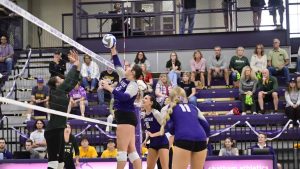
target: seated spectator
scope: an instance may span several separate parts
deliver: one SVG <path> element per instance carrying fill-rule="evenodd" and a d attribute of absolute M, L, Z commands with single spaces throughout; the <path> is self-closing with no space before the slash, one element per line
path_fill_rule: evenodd
<path fill-rule="evenodd" d="M 261 74 L 262 70 L 266 69 L 267 67 L 267 57 L 264 53 L 264 46 L 261 44 L 257 44 L 255 49 L 254 52 L 254 53 L 251 58 L 250 65 L 250 66 L 252 70 L 256 75 L 257 77 L 261 77 Z"/>
<path fill-rule="evenodd" d="M 95 148 L 96 147 L 90 146 L 89 147 L 89 142 L 87 137 L 85 136 L 83 136 L 81 140 L 81 146 L 79 148 L 79 157 L 82 158 L 97 158 L 98 156 L 97 152 Z"/>
<path fill-rule="evenodd" d="M 64 74 L 66 70 L 66 61 L 62 59 L 61 54 L 61 52 L 57 51 L 54 54 L 53 59 L 54 60 L 49 63 L 49 71 L 51 75 L 51 77 L 58 76 L 62 78 L 64 77 Z"/>
<path fill-rule="evenodd" d="M 48 86 L 44 85 L 44 81 L 43 78 L 38 78 L 37 81 L 37 86 L 34 86 L 32 89 L 31 96 L 31 100 L 30 104 L 44 107 L 48 108 L 49 106 L 49 90 Z M 27 116 L 26 121 L 30 121 L 31 119 L 32 110 L 30 108 L 27 112 Z"/>
<path fill-rule="evenodd" d="M 6 36 L 2 35 L 1 37 L 0 52 L 0 63 L 5 63 L 6 65 L 7 74 L 10 75 L 13 68 L 13 58 L 14 52 L 13 47 L 9 44 L 7 43 L 8 39 Z"/>
<path fill-rule="evenodd" d="M 115 143 L 116 142 L 112 139 L 109 139 L 107 145 L 107 149 L 103 151 L 102 155 L 101 153 L 101 158 L 116 158 L 117 156 L 117 152 L 118 152 L 115 146 L 116 146 Z"/>
<path fill-rule="evenodd" d="M 131 64 L 131 68 L 132 67 L 136 64 L 140 66 L 143 64 L 145 64 L 147 68 L 147 70 L 151 70 L 150 63 L 146 57 L 143 51 L 141 51 L 137 52 L 137 53 L 133 63 Z"/>
<path fill-rule="evenodd" d="M 44 159 L 47 152 L 47 146 L 46 141 L 44 135 L 45 129 L 44 131 L 45 124 L 43 120 L 36 120 L 34 125 L 35 127 L 35 131 L 34 131 L 30 134 L 30 138 L 33 142 L 33 146 L 32 144 L 33 150 L 34 150 L 38 152 L 40 156 L 40 159 Z"/>
<path fill-rule="evenodd" d="M 268 54 L 268 69 L 271 75 L 275 76 L 276 75 L 280 73 L 283 73 L 284 76 L 287 84 L 289 83 L 290 78 L 288 66 L 289 64 L 289 57 L 286 51 L 285 50 L 280 48 L 280 43 L 279 39 L 275 38 L 273 41 L 273 48 Z"/>
<path fill-rule="evenodd" d="M 192 104 L 197 107 L 197 97 L 195 96 L 196 92 L 196 90 L 194 82 L 191 81 L 191 76 L 189 72 L 185 72 L 184 74 L 183 72 L 182 80 L 179 84 L 178 86 L 184 89 L 186 93 L 186 95 L 188 98 L 190 104 Z"/>
<path fill-rule="evenodd" d="M 239 150 L 235 147 L 235 143 L 233 139 L 229 137 L 227 137 L 224 141 L 223 149 L 222 147 L 219 152 L 219 156 L 239 156 Z"/>
<path fill-rule="evenodd" d="M 156 101 L 162 106 L 163 105 L 166 98 L 168 97 L 170 92 L 171 92 L 172 86 L 168 79 L 167 75 L 162 73 L 163 74 L 160 74 L 158 83 L 156 84 L 155 93 L 156 97 Z"/>
<path fill-rule="evenodd" d="M 249 66 L 250 65 L 248 60 L 247 57 L 244 56 L 244 48 L 242 47 L 238 47 L 236 50 L 236 56 L 234 56 L 231 58 L 229 67 L 232 72 L 231 73 L 232 78 L 234 87 L 236 87 L 237 88 L 239 84 L 239 81 L 242 70 L 245 66 Z"/>
<path fill-rule="evenodd" d="M 285 95 L 286 105 L 285 112 L 288 118 L 294 121 L 293 122 L 292 124 L 290 124 L 289 128 L 292 128 L 294 125 L 297 126 L 297 120 L 300 120 L 300 92 L 296 85 L 296 81 L 295 78 L 292 78 L 289 83 L 287 90 L 285 91 Z"/>
<path fill-rule="evenodd" d="M 253 114 L 257 114 L 256 111 L 256 103 L 255 103 L 253 95 L 256 91 L 257 82 L 258 82 L 254 72 L 249 66 L 245 66 L 243 69 L 241 76 L 239 88 L 239 93 L 242 104 L 242 115 L 245 115 L 246 113 L 246 109 L 247 107 L 251 107 L 251 111 Z"/>
<path fill-rule="evenodd" d="M 65 140 L 64 158 L 65 168 L 68 169 L 75 169 L 75 167 L 73 159 L 73 151 L 75 151 L 75 163 L 77 167 L 79 164 L 79 150 L 78 145 L 75 138 L 72 134 L 72 130 L 70 125 L 68 123 L 67 126 L 64 131 L 64 142 Z"/>
<path fill-rule="evenodd" d="M 143 72 L 143 80 L 146 84 L 147 85 L 147 89 L 146 93 L 152 93 L 153 91 L 153 87 L 152 89 L 153 82 L 152 73 L 148 71 L 146 64 L 142 64 L 140 65 Z"/>
<path fill-rule="evenodd" d="M 33 141 L 30 139 L 28 139 L 27 141 L 26 139 L 25 146 L 26 151 L 30 152 L 30 159 L 39 159 L 40 157 L 39 153 L 37 151 L 33 150 L 32 145 L 33 147 Z"/>
<path fill-rule="evenodd" d="M 265 113 L 264 104 L 266 102 L 268 102 L 273 101 L 274 107 L 274 112 L 277 112 L 278 110 L 278 95 L 277 91 L 278 87 L 278 83 L 276 77 L 272 76 L 269 75 L 269 73 L 268 69 L 264 69 L 262 72 L 262 79 L 258 81 L 258 100 L 261 112 L 263 114 Z"/>
<path fill-rule="evenodd" d="M 220 46 L 216 46 L 214 49 L 215 55 L 213 58 L 212 56 L 210 60 L 209 58 L 208 66 L 207 81 L 208 88 L 210 88 L 211 82 L 212 77 L 216 78 L 217 77 L 224 77 L 224 79 L 226 83 L 226 87 L 229 88 L 229 74 L 228 65 L 225 60 L 223 56 L 221 54 L 221 48 Z"/>
<path fill-rule="evenodd" d="M 177 53 L 175 52 L 171 52 L 170 57 L 170 58 L 167 62 L 166 64 L 166 68 L 169 73 L 168 74 L 169 79 L 172 85 L 172 87 L 178 86 L 177 85 L 178 76 L 179 77 L 181 76 L 179 75 L 181 70 L 181 63 L 178 59 Z"/>
<path fill-rule="evenodd" d="M 195 84 L 196 86 L 202 86 L 204 89 L 205 85 L 205 79 L 204 75 L 206 70 L 206 60 L 203 56 L 200 50 L 196 50 L 195 52 L 194 50 L 193 58 L 190 62 L 190 64 L 192 72 L 191 79 Z M 201 85 L 199 84 L 199 79 L 201 83 Z"/>
<path fill-rule="evenodd" d="M 100 75 L 99 72 L 99 68 L 97 64 L 93 61 L 92 60 L 91 56 L 90 56 L 86 54 L 84 56 L 84 63 L 83 63 L 81 68 L 82 84 L 85 89 L 87 92 L 94 91 L 97 85 L 98 80 Z"/>
<path fill-rule="evenodd" d="M 105 103 L 105 100 L 109 100 L 112 99 L 113 95 L 109 92 L 107 90 L 103 89 L 101 84 L 102 82 L 102 80 L 104 80 L 108 81 L 110 85 L 114 88 L 116 87 L 119 81 L 119 76 L 117 72 L 113 71 L 114 70 L 108 67 L 106 71 L 101 72 L 100 77 L 100 79 L 97 92 L 98 94 L 98 98 L 100 106 L 101 105 Z M 107 98 L 106 98 L 104 97 L 108 95 L 111 97 Z"/>
<path fill-rule="evenodd" d="M 12 153 L 7 150 L 6 147 L 6 140 L 4 138 L 0 138 L 0 160 L 7 159 L 12 159 L 13 157 Z"/>
<path fill-rule="evenodd" d="M 80 107 L 80 110 L 81 116 L 85 116 L 85 107 L 88 106 L 87 95 L 86 97 L 86 92 L 83 87 L 80 86 L 80 82 L 78 82 L 74 89 L 73 88 L 69 94 L 70 99 L 68 107 L 67 113 L 70 113 L 72 108 L 76 107 Z"/>
<path fill-rule="evenodd" d="M 72 59 L 71 60 L 71 55 L 72 54 L 68 53 L 68 57 L 67 55 L 69 61 L 66 63 L 66 68 L 65 75 L 67 75 L 69 71 L 70 71 L 73 66 L 75 61 Z"/>
<path fill-rule="evenodd" d="M 256 145 L 251 147 L 251 154 L 253 154 L 252 151 L 253 153 L 253 149 L 258 148 L 262 149 L 267 148 L 269 149 L 269 154 L 274 156 L 274 164 L 277 164 L 277 166 L 278 169 L 280 168 L 281 169 L 281 165 L 278 163 L 277 163 L 276 156 L 274 149 L 273 150 L 272 146 L 267 145 L 267 135 L 262 133 L 261 132 L 258 136 L 258 141 Z"/>

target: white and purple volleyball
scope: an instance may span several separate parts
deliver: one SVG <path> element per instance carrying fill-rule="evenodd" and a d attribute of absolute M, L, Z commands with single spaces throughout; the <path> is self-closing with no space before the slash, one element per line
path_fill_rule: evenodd
<path fill-rule="evenodd" d="M 104 36 L 102 40 L 102 44 L 103 42 L 104 47 L 108 48 L 112 48 L 116 43 L 116 39 L 115 36 L 114 36 L 111 34 L 108 34 L 104 35 Z"/>

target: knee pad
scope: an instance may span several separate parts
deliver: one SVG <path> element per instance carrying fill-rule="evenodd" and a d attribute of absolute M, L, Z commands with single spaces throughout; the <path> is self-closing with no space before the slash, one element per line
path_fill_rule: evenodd
<path fill-rule="evenodd" d="M 64 165 L 65 163 L 64 162 L 60 162 L 59 164 L 58 162 L 58 166 L 57 169 L 64 169 Z"/>
<path fill-rule="evenodd" d="M 127 152 L 123 151 L 119 151 L 117 154 L 117 158 L 116 156 L 117 161 L 127 161 Z"/>
<path fill-rule="evenodd" d="M 48 168 L 57 169 L 58 165 L 58 161 L 49 161 L 48 164 Z"/>
<path fill-rule="evenodd" d="M 140 159 L 139 154 L 135 151 L 133 152 L 129 154 L 128 153 L 128 157 L 131 163 L 133 163 L 135 160 Z"/>

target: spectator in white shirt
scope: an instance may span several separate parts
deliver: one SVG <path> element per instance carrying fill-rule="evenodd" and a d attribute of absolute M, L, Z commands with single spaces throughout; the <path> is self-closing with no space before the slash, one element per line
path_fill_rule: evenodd
<path fill-rule="evenodd" d="M 261 44 L 257 44 L 255 49 L 254 52 L 254 53 L 251 58 L 250 65 L 250 66 L 252 70 L 253 71 L 257 74 L 259 73 L 261 74 L 263 70 L 267 68 L 267 57 L 264 52 L 264 46 Z"/>
<path fill-rule="evenodd" d="M 96 86 L 98 82 L 98 80 L 100 76 L 99 69 L 98 65 L 94 62 L 92 60 L 91 56 L 90 56 L 86 54 L 84 56 L 84 62 L 82 65 L 81 70 L 82 82 L 83 86 L 87 92 L 95 90 Z"/>
<path fill-rule="evenodd" d="M 33 150 L 34 150 L 38 152 L 40 156 L 40 159 L 44 159 L 46 154 L 47 147 L 46 142 L 44 135 L 44 130 L 45 124 L 43 120 L 36 120 L 35 124 L 34 125 L 36 130 L 34 131 L 30 134 L 30 138 L 33 142 L 33 146 L 32 144 Z"/>

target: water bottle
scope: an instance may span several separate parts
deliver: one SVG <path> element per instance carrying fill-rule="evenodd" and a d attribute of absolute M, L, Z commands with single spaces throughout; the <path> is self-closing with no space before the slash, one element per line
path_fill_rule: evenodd
<path fill-rule="evenodd" d="M 4 154 L 2 153 L 0 153 L 0 160 L 3 160 L 4 158 Z"/>

